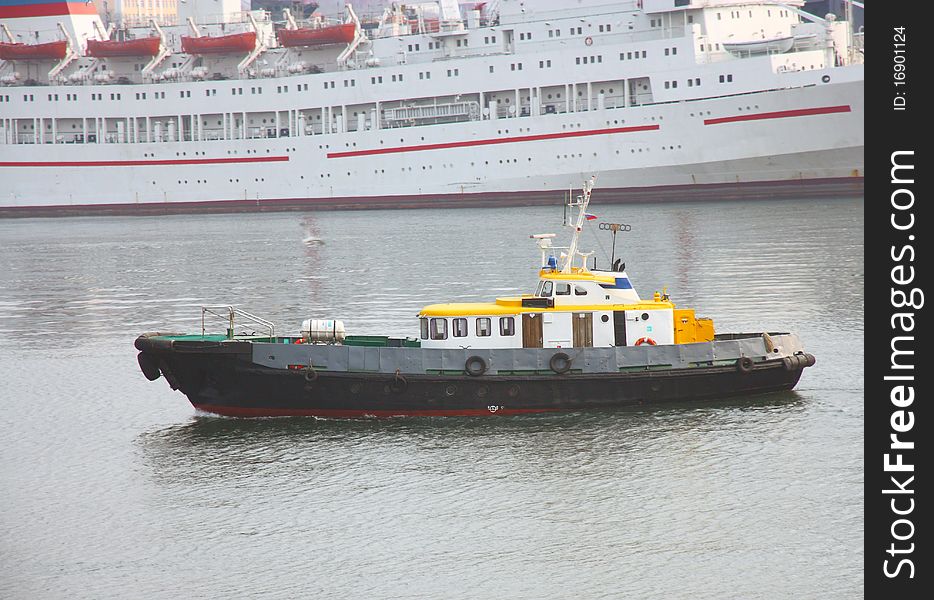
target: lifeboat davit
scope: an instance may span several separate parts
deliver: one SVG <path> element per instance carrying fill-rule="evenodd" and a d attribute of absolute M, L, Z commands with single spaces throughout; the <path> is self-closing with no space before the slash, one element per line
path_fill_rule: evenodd
<path fill-rule="evenodd" d="M 64 58 L 67 52 L 67 41 L 56 41 L 47 43 L 37 44 L 11 43 L 0 42 L 0 60 L 28 60 L 51 59 L 59 60 Z"/>
<path fill-rule="evenodd" d="M 353 22 L 345 24 L 316 28 L 280 29 L 277 34 L 280 45 L 284 47 L 302 47 L 338 44 L 346 44 L 352 42 L 356 33 L 356 26 Z"/>
<path fill-rule="evenodd" d="M 255 49 L 257 36 L 255 32 L 246 32 L 222 36 L 181 37 L 183 52 L 191 54 L 220 54 L 249 52 Z"/>
<path fill-rule="evenodd" d="M 117 41 L 107 40 L 109 41 L 88 40 L 87 45 L 87 56 L 99 58 L 120 57 L 154 56 L 159 53 L 161 38 L 155 37 L 140 38 L 129 40 Z"/>

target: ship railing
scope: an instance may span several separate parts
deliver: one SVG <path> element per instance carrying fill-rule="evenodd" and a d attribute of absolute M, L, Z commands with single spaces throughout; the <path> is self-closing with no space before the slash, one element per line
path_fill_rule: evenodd
<path fill-rule="evenodd" d="M 206 323 L 211 317 L 223 320 L 227 325 L 227 337 L 231 339 L 234 338 L 237 319 L 260 326 L 268 332 L 268 337 L 273 338 L 276 336 L 274 323 L 243 310 L 227 305 L 207 305 L 201 307 L 201 313 L 202 336 L 206 335 Z"/>

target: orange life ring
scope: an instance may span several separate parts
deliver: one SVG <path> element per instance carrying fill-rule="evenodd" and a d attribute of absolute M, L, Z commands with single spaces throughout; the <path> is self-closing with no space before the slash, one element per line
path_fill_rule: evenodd
<path fill-rule="evenodd" d="M 586 37 L 584 41 L 586 46 L 590 46 L 593 44 L 593 40 L 592 37 L 588 36 L 589 37 Z"/>
<path fill-rule="evenodd" d="M 639 338 L 635 343 L 635 347 L 643 344 L 644 343 L 654 346 L 658 344 L 651 338 L 645 337 L 641 337 L 643 338 Z"/>

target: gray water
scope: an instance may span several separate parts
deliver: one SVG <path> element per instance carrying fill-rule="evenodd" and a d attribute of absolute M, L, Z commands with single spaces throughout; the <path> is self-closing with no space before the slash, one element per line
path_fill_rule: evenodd
<path fill-rule="evenodd" d="M 418 308 L 437 301 L 485 299 L 534 289 L 538 254 L 528 234 L 560 230 L 560 208 L 532 208 L 0 221 L 0 597 L 7 598 L 851 598 L 862 594 L 863 201 L 859 200 L 600 206 L 598 190 L 592 209 L 601 219 L 633 224 L 616 242 L 638 291 L 647 296 L 666 285 L 675 302 L 714 318 L 718 331 L 794 330 L 818 359 L 793 392 L 685 406 L 539 416 L 335 421 L 307 419 L 232 420 L 198 414 L 161 379 L 151 384 L 138 371 L 132 342 L 140 331 L 198 331 L 201 303 L 231 303 L 274 320 L 284 332 L 296 331 L 305 317 L 343 318 L 349 333 L 416 335 Z M 609 251 L 611 239 L 587 236 L 583 245 Z"/>

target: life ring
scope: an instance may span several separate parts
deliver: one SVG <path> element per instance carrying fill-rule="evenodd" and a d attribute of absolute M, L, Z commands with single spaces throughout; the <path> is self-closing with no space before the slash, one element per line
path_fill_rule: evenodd
<path fill-rule="evenodd" d="M 482 375 L 487 371 L 488 367 L 485 361 L 482 357 L 474 355 L 470 357 L 466 360 L 464 370 L 469 376 L 476 377 Z"/>
<path fill-rule="evenodd" d="M 585 38 L 584 42 L 586 46 L 590 46 L 593 44 L 593 40 L 592 37 L 589 36 Z"/>
<path fill-rule="evenodd" d="M 752 371 L 753 364 L 753 360 L 749 357 L 744 356 L 736 360 L 736 368 L 739 373 L 746 374 Z"/>
<path fill-rule="evenodd" d="M 634 345 L 639 346 L 643 344 L 647 344 L 652 346 L 656 346 L 657 344 L 652 338 L 646 337 L 642 337 L 637 340 Z"/>
<path fill-rule="evenodd" d="M 314 368 L 312 364 L 309 364 L 307 368 L 304 371 L 304 377 L 306 382 L 311 383 L 317 380 L 318 376 L 317 372 Z"/>
<path fill-rule="evenodd" d="M 551 370 L 558 374 L 562 374 L 566 373 L 570 370 L 572 362 L 571 358 L 566 353 L 560 352 L 553 355 L 550 360 L 549 363 Z"/>

